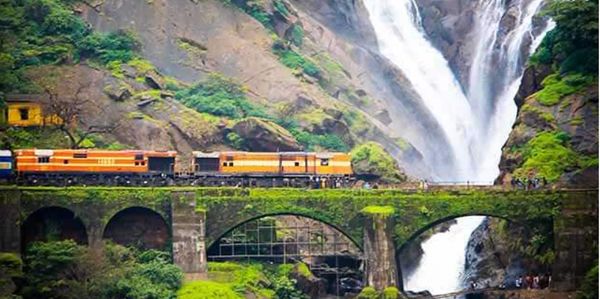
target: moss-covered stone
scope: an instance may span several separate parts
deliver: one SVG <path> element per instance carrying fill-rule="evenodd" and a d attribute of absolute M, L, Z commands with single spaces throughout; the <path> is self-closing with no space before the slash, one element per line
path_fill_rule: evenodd
<path fill-rule="evenodd" d="M 357 175 L 374 176 L 386 182 L 398 182 L 405 181 L 406 177 L 400 169 L 396 161 L 380 144 L 373 142 L 369 142 L 356 146 L 351 152 L 352 168 Z"/>

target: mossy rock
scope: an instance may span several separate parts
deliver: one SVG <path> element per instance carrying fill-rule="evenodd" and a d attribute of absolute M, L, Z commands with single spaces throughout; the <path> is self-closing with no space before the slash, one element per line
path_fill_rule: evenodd
<path fill-rule="evenodd" d="M 253 151 L 267 151 L 271 152 L 280 151 L 298 151 L 302 150 L 302 147 L 296 140 L 288 130 L 271 121 L 254 117 L 250 117 L 236 123 L 232 129 L 235 133 L 243 139 L 247 148 Z"/>
<path fill-rule="evenodd" d="M 406 180 L 406 176 L 400 168 L 397 162 L 380 144 L 373 142 L 369 142 L 357 146 L 350 152 L 353 171 L 357 175 L 369 178 L 377 178 L 383 181 L 393 183 L 401 182 Z"/>

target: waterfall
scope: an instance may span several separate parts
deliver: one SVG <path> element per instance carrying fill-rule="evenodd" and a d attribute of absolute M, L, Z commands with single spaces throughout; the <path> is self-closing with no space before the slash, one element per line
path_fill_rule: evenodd
<path fill-rule="evenodd" d="M 546 32 L 534 32 L 533 17 L 542 7 L 544 0 L 517 0 L 508 5 L 505 0 L 479 0 L 474 29 L 471 38 L 475 40 L 469 74 L 469 83 L 462 87 L 443 55 L 431 43 L 421 24 L 421 18 L 415 0 L 363 0 L 376 35 L 380 52 L 402 71 L 423 103 L 439 124 L 449 144 L 443 144 L 438 148 L 450 151 L 454 161 L 447 161 L 450 170 L 438 179 L 464 182 L 473 181 L 490 183 L 497 177 L 502 144 L 506 141 L 516 114 L 516 109 L 513 99 L 517 91 L 527 57 L 522 54 L 530 54 Z M 502 28 L 502 21 L 509 9 L 516 10 L 514 28 Z M 524 47 L 530 50 L 523 52 Z"/>
<path fill-rule="evenodd" d="M 463 274 L 463 270 L 465 266 L 465 251 L 470 237 L 473 231 L 481 224 L 485 217 L 483 216 L 471 216 L 467 217 L 456 218 L 457 223 L 453 225 L 445 232 L 436 233 L 421 244 L 424 253 L 423 254 L 415 272 L 404 280 L 404 289 L 411 291 L 422 291 L 427 290 L 433 294 L 441 294 L 450 293 L 462 289 Z"/>
<path fill-rule="evenodd" d="M 544 5 L 544 0 L 475 0 L 474 26 L 466 37 L 470 43 L 470 54 L 468 64 L 468 82 L 461 85 L 443 55 L 431 43 L 422 25 L 418 7 L 415 0 L 363 0 L 376 36 L 380 53 L 401 70 L 424 105 L 442 128 L 447 141 L 441 141 L 437 148 L 450 150 L 454 161 L 447 161 L 448 165 L 437 166 L 451 170 L 440 178 L 444 180 L 485 182 L 490 183 L 497 177 L 502 146 L 508 138 L 517 110 L 514 100 L 525 68 L 526 61 L 545 35 L 554 25 L 552 21 L 544 21 L 545 25 L 534 26 L 534 17 Z M 405 290 L 428 290 L 434 294 L 451 292 L 462 288 L 465 252 L 470 235 L 481 222 L 483 217 L 461 218 L 448 232 L 435 234 L 422 244 L 424 254 L 420 263 L 410 277 L 405 278 Z M 425 160 L 436 161 L 433 157 L 425 156 Z"/>

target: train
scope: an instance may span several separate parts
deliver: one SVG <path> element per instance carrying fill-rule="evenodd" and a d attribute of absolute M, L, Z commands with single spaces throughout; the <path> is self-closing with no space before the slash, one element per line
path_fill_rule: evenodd
<path fill-rule="evenodd" d="M 65 186 L 78 185 L 127 186 L 167 186 L 176 185 L 199 186 L 287 187 L 328 187 L 332 188 L 348 186 L 354 178 L 349 154 L 336 152 L 255 152 L 231 151 L 209 152 L 193 151 L 190 163 L 179 163 L 178 153 L 173 151 L 77 149 L 17 149 L 12 151 L 0 149 L 0 180 L 19 185 Z M 182 164 L 191 165 L 186 168 Z"/>

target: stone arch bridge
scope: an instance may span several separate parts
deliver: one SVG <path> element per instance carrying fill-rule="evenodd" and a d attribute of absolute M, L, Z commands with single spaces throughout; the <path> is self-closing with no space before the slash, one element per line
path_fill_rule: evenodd
<path fill-rule="evenodd" d="M 68 219 L 61 237 L 69 237 L 89 246 L 100 246 L 103 239 L 109 238 L 119 242 L 143 244 L 148 247 L 172 249 L 175 263 L 191 275 L 206 271 L 206 248 L 237 226 L 251 220 L 264 216 L 286 214 L 303 216 L 323 222 L 335 228 L 352 240 L 364 253 L 366 283 L 380 289 L 393 284 L 401 288 L 395 254 L 421 233 L 437 224 L 456 217 L 471 215 L 487 215 L 524 223 L 539 221 L 553 221 L 556 259 L 553 268 L 553 286 L 560 290 L 571 290 L 577 287 L 589 265 L 597 258 L 598 190 L 556 190 L 520 191 L 493 189 L 454 189 L 430 191 L 333 189 L 310 190 L 298 189 L 180 188 L 119 188 L 85 187 L 62 188 L 46 187 L 1 187 L 0 192 L 0 251 L 20 253 L 27 242 L 43 238 L 46 220 L 54 218 Z"/>

